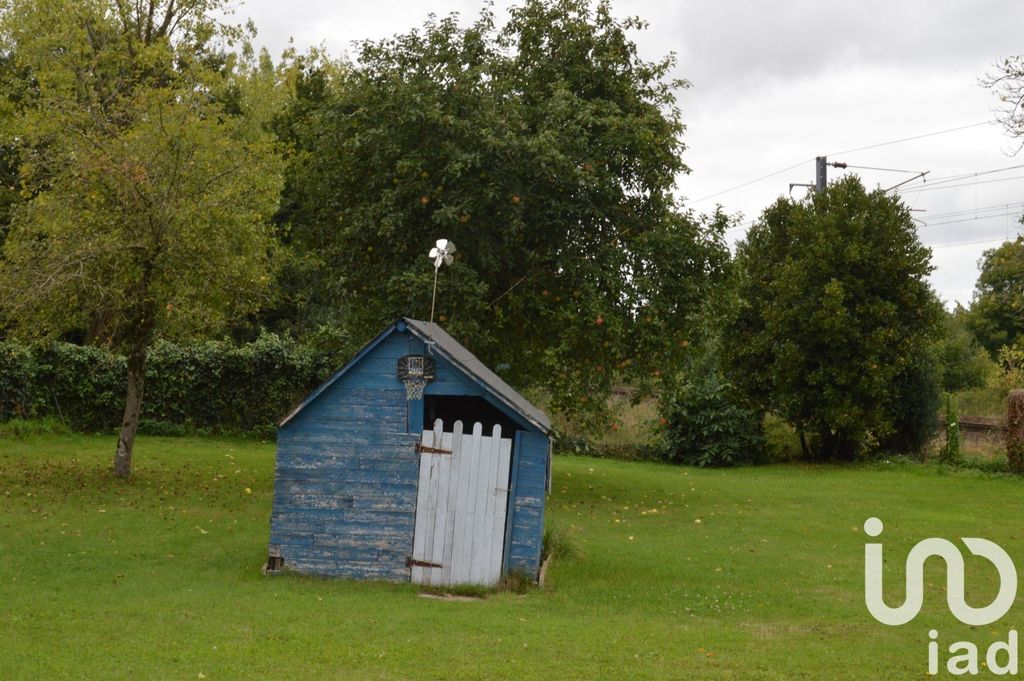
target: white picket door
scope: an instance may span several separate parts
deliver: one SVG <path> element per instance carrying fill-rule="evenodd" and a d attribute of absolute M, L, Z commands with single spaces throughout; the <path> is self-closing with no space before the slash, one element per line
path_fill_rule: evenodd
<path fill-rule="evenodd" d="M 513 440 L 501 437 L 501 428 L 496 424 L 490 437 L 484 437 L 481 423 L 474 424 L 472 433 L 463 433 L 462 421 L 456 421 L 451 433 L 444 433 L 442 421 L 437 419 L 433 429 L 423 431 L 420 449 L 420 465 L 411 575 L 411 582 L 438 585 L 467 584 L 495 585 L 500 577 L 506 521 L 510 458 Z"/>

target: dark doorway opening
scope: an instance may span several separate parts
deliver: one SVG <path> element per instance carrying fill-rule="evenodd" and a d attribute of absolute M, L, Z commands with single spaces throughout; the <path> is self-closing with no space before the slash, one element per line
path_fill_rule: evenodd
<path fill-rule="evenodd" d="M 520 427 L 501 411 L 482 398 L 475 396 L 456 396 L 426 395 L 424 401 L 424 430 L 432 429 L 434 421 L 439 418 L 443 421 L 445 432 L 452 432 L 455 421 L 462 421 L 464 432 L 471 432 L 475 423 L 480 422 L 483 427 L 483 436 L 490 436 L 494 425 L 500 425 L 502 438 L 511 438 Z"/>

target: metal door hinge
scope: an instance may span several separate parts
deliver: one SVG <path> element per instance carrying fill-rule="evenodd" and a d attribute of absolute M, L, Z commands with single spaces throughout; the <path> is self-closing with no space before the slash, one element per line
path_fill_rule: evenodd
<path fill-rule="evenodd" d="M 409 555 L 406 559 L 406 567 L 442 568 L 444 566 L 440 564 L 416 559 Z"/>
<path fill-rule="evenodd" d="M 448 455 L 452 455 L 452 450 L 437 448 L 417 443 L 415 446 L 415 452 L 420 453 L 441 454 Z"/>

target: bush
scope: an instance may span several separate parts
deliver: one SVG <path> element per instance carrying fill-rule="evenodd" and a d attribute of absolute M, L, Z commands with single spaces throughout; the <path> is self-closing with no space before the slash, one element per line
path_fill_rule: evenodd
<path fill-rule="evenodd" d="M 945 313 L 941 337 L 934 343 L 933 350 L 938 365 L 941 387 L 944 392 L 954 392 L 977 389 L 984 387 L 989 376 L 996 372 L 996 366 L 985 349 L 978 345 L 965 323 L 965 315 L 960 312 L 955 313 Z"/>
<path fill-rule="evenodd" d="M 148 355 L 141 427 L 142 432 L 163 435 L 210 432 L 253 433 L 265 438 L 273 435 L 275 423 L 333 369 L 322 356 L 288 339 L 272 334 L 264 334 L 251 344 L 239 345 L 223 342 L 206 342 L 180 345 L 164 341 L 155 344 Z M 0 421 L 18 418 L 56 418 L 76 431 L 109 432 L 120 426 L 126 390 L 126 358 L 98 348 L 62 343 L 25 346 L 5 341 L 0 344 Z"/>
<path fill-rule="evenodd" d="M 1003 346 L 998 351 L 997 359 L 999 371 L 994 383 L 1001 391 L 1004 396 L 1015 389 L 1024 388 L 1024 344 L 1009 346 Z"/>
<path fill-rule="evenodd" d="M 725 466 L 754 462 L 760 458 L 763 448 L 763 428 L 761 415 L 742 403 L 734 386 L 714 369 L 696 373 L 674 387 L 667 389 L 662 396 L 662 414 L 665 421 L 666 457 L 675 462 L 703 467 L 712 466 Z"/>
<path fill-rule="evenodd" d="M 984 387 L 960 392 L 957 396 L 961 414 L 994 418 L 1004 418 L 1006 413 L 1006 399 L 1009 392 L 1018 388 L 1024 388 L 1024 349 L 1020 346 L 1005 346 L 999 349 L 997 363 L 993 363 L 993 370 L 988 374 Z"/>
<path fill-rule="evenodd" d="M 120 424 L 123 416 L 126 388 L 126 359 L 95 347 L 79 346 L 67 343 L 53 343 L 48 345 L 30 346 L 35 361 L 32 391 L 34 406 L 33 417 L 54 416 L 75 430 L 95 432 L 112 430 Z"/>
<path fill-rule="evenodd" d="M 940 392 L 941 370 L 931 352 L 920 351 L 911 356 L 906 367 L 892 381 L 889 407 L 891 422 L 888 430 L 881 439 L 882 449 L 891 454 L 921 455 L 928 443 L 935 437 L 938 427 L 937 415 L 940 408 Z"/>
<path fill-rule="evenodd" d="M 1024 389 L 1014 389 L 1008 397 L 1006 445 L 1008 466 L 1015 473 L 1024 473 Z"/>
<path fill-rule="evenodd" d="M 553 429 L 551 433 L 553 451 L 562 454 L 588 455 L 592 456 L 596 455 L 594 448 L 588 439 L 582 436 L 570 434 L 561 429 Z"/>
<path fill-rule="evenodd" d="M 35 397 L 33 388 L 35 371 L 34 358 L 27 348 L 9 343 L 1 343 L 0 348 L 0 421 L 27 417 L 36 411 Z"/>
<path fill-rule="evenodd" d="M 763 424 L 765 456 L 769 462 L 777 463 L 797 461 L 803 458 L 798 434 L 795 429 L 778 416 L 770 413 L 765 415 Z"/>

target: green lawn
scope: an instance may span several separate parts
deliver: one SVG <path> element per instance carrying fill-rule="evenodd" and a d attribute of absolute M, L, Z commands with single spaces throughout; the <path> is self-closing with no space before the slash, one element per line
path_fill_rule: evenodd
<path fill-rule="evenodd" d="M 547 590 L 522 596 L 499 594 L 482 601 L 450 602 L 420 598 L 412 586 L 259 575 L 266 554 L 274 446 L 223 439 L 139 438 L 135 478 L 125 485 L 106 473 L 113 437 L 38 436 L 0 441 L 0 657 L 4 678 L 205 679 L 896 679 L 925 678 L 927 629 L 938 628 L 945 644 L 963 638 L 986 644 L 1021 624 L 1021 609 L 1015 606 L 998 624 L 974 630 L 952 620 L 945 607 L 941 566 L 929 566 L 925 610 L 912 624 L 892 629 L 874 621 L 863 606 L 863 520 L 872 514 L 884 518 L 892 605 L 902 593 L 902 563 L 911 544 L 927 536 L 982 536 L 998 541 L 1019 563 L 1024 557 L 1024 480 L 910 464 L 846 468 L 786 466 L 710 471 L 582 458 L 556 458 L 550 516 L 571 535 L 582 556 L 553 565 Z M 974 559 L 968 561 L 968 601 L 981 606 L 995 593 L 994 569 Z"/>

